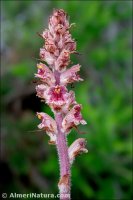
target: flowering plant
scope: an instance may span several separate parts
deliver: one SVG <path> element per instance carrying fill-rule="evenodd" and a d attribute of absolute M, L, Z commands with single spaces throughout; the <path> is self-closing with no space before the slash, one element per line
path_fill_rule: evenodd
<path fill-rule="evenodd" d="M 41 62 L 37 66 L 38 72 L 34 75 L 41 80 L 41 84 L 36 86 L 37 96 L 41 98 L 49 105 L 52 110 L 54 114 L 55 120 L 47 114 L 42 112 L 36 114 L 41 121 L 37 128 L 44 130 L 48 135 L 50 137 L 49 144 L 55 144 L 57 148 L 59 158 L 60 168 L 60 180 L 58 184 L 59 189 L 60 193 L 60 199 L 65 200 L 70 199 L 70 169 L 72 164 L 74 160 L 77 155 L 83 152 L 87 153 L 87 149 L 85 148 L 86 142 L 84 138 L 80 138 L 76 140 L 68 147 L 66 138 L 69 133 L 73 127 L 77 127 L 77 125 L 81 124 L 85 125 L 86 121 L 82 117 L 81 110 L 82 106 L 75 101 L 75 95 L 73 91 L 68 91 L 67 84 L 72 83 L 76 81 L 83 81 L 78 74 L 80 68 L 79 64 L 75 65 L 68 69 L 66 68 L 70 63 L 70 56 L 72 53 L 76 53 L 76 43 L 74 39 L 73 40 L 69 31 L 72 24 L 70 26 L 68 19 L 67 14 L 61 9 L 53 11 L 53 15 L 49 18 L 49 22 L 48 29 L 44 30 L 41 36 L 45 41 L 44 47 L 40 49 L 40 54 Z M 69 196 L 65 195 L 69 194 Z"/>

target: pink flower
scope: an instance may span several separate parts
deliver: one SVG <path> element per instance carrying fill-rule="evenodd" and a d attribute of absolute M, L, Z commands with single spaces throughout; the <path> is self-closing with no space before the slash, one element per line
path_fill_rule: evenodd
<path fill-rule="evenodd" d="M 70 51 L 71 52 L 75 51 L 76 49 L 76 42 L 71 38 L 71 34 L 67 31 L 66 33 L 65 31 L 64 40 L 64 48 Z"/>
<path fill-rule="evenodd" d="M 53 38 L 53 37 L 51 33 L 48 29 L 44 29 L 46 30 L 44 31 L 43 32 L 41 35 L 45 40 L 49 40 L 47 39 L 52 40 Z"/>
<path fill-rule="evenodd" d="M 37 77 L 41 79 L 42 81 L 43 82 L 51 86 L 54 85 L 55 81 L 55 78 L 52 72 L 45 64 L 41 63 L 40 63 L 38 64 L 37 65 L 38 71 L 36 75 L 35 73 L 35 77 Z"/>
<path fill-rule="evenodd" d="M 54 27 L 58 25 L 58 24 L 62 24 L 67 27 L 69 27 L 69 21 L 68 23 L 66 12 L 65 14 L 64 10 L 60 9 L 58 10 L 56 10 L 52 13 L 54 14 L 50 17 L 49 21 L 49 25 Z"/>
<path fill-rule="evenodd" d="M 76 81 L 82 81 L 84 80 L 80 78 L 78 74 L 77 76 L 77 73 L 80 69 L 80 65 L 79 64 L 75 65 L 69 69 L 65 71 L 62 73 L 61 72 L 60 81 L 62 85 L 67 85 L 68 83 L 72 83 Z"/>
<path fill-rule="evenodd" d="M 75 42 L 71 40 L 71 41 L 65 43 L 65 49 L 70 51 L 71 52 L 75 51 L 76 49 L 76 43 Z"/>
<path fill-rule="evenodd" d="M 41 84 L 36 86 L 37 96 L 41 98 L 45 99 L 47 95 L 47 92 L 49 88 L 48 86 L 44 84 Z"/>
<path fill-rule="evenodd" d="M 86 142 L 85 138 L 79 138 L 73 142 L 70 146 L 68 150 L 69 158 L 70 163 L 72 164 L 76 156 L 82 153 L 86 153 L 89 151 L 84 147 L 86 146 Z"/>
<path fill-rule="evenodd" d="M 45 45 L 47 43 L 52 44 L 54 44 L 54 46 L 55 49 L 58 50 L 57 45 L 55 45 L 55 42 L 56 44 L 59 40 L 59 38 L 61 37 L 54 32 L 49 31 L 51 30 L 45 29 L 45 32 L 44 30 L 42 34 L 39 35 L 43 36 L 41 37 L 45 39 Z M 45 48 L 47 48 L 46 46 Z M 51 43 L 50 42 L 51 40 Z"/>
<path fill-rule="evenodd" d="M 52 35 L 55 36 L 55 32 L 57 34 L 64 34 L 69 27 L 69 23 L 67 19 L 66 13 L 62 10 L 61 9 L 59 10 L 55 10 L 52 16 L 50 17 L 49 22 L 49 29 Z M 55 40 L 55 37 L 54 38 Z"/>
<path fill-rule="evenodd" d="M 58 85 L 51 87 L 48 86 L 43 84 L 39 84 L 41 85 L 36 86 L 37 96 L 45 100 L 48 105 L 50 105 L 53 111 L 57 111 L 57 112 L 62 110 L 63 113 L 67 113 L 72 104 L 76 104 L 74 92 L 72 91 L 68 92 L 67 88 L 64 86 L 60 86 Z"/>
<path fill-rule="evenodd" d="M 55 32 L 59 34 L 63 34 L 62 35 L 65 33 L 66 29 L 67 28 L 62 25 L 62 24 L 58 24 L 55 28 Z"/>
<path fill-rule="evenodd" d="M 55 69 L 59 71 L 64 71 L 65 70 L 67 65 L 69 64 L 70 60 L 70 52 L 67 50 L 63 49 L 63 50 L 60 54 L 60 55 L 56 61 L 55 62 Z"/>
<path fill-rule="evenodd" d="M 71 95 L 71 93 L 68 93 L 68 91 L 66 87 L 65 86 L 61 86 L 58 85 L 51 87 L 47 93 L 46 98 L 46 103 L 47 103 L 51 106 L 53 110 L 60 111 L 64 105 L 65 106 L 67 103 L 67 101 Z"/>
<path fill-rule="evenodd" d="M 52 39 L 50 40 L 51 39 L 47 39 L 45 42 L 45 49 L 49 52 L 54 54 L 55 56 L 59 56 L 59 51 L 57 47 Z"/>
<path fill-rule="evenodd" d="M 72 39 L 70 34 L 68 33 L 70 32 L 65 32 L 65 34 L 64 35 L 60 35 L 60 38 L 58 42 L 58 46 L 60 49 L 64 49 L 63 48 L 71 52 L 74 52 L 72 51 L 76 50 L 76 42 Z"/>
<path fill-rule="evenodd" d="M 82 116 L 80 110 L 81 112 L 81 105 L 77 104 L 78 105 L 74 105 L 74 107 L 69 111 L 65 117 L 62 122 L 62 128 L 63 132 L 69 133 L 72 128 L 80 124 L 80 123 L 84 125 L 87 124 L 85 120 L 83 120 Z"/>
<path fill-rule="evenodd" d="M 66 104 L 63 106 L 62 111 L 64 114 L 68 113 L 69 109 L 70 111 L 71 106 L 77 104 L 77 102 L 75 100 L 75 93 L 72 91 L 69 92 L 69 97 L 66 101 Z"/>
<path fill-rule="evenodd" d="M 50 136 L 50 140 L 49 143 L 55 143 L 56 141 L 57 128 L 55 120 L 51 117 L 45 113 L 41 112 L 42 113 L 37 113 L 38 118 L 43 121 L 38 125 L 39 130 L 40 129 L 41 129 L 45 130 L 48 135 Z"/>
<path fill-rule="evenodd" d="M 43 48 L 41 48 L 40 51 L 40 55 L 41 59 L 47 62 L 50 66 L 54 64 L 55 60 L 55 58 L 54 54 L 51 53 L 47 51 Z"/>

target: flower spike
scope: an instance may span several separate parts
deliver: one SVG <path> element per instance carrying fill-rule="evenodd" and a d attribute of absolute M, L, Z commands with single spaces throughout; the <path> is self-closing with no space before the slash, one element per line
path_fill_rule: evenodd
<path fill-rule="evenodd" d="M 38 126 L 38 128 L 43 130 L 50 137 L 49 144 L 54 144 L 56 145 L 59 158 L 60 170 L 60 180 L 58 184 L 60 195 L 60 200 L 70 200 L 70 191 L 71 179 L 70 181 L 71 173 L 71 165 L 74 161 L 75 157 L 83 152 L 87 153 L 87 149 L 85 148 L 86 142 L 84 138 L 80 138 L 76 140 L 68 147 L 67 142 L 67 137 L 73 127 L 76 128 L 80 124 L 86 125 L 86 121 L 82 118 L 81 109 L 81 105 L 76 102 L 75 97 L 75 92 L 67 90 L 67 85 L 79 81 L 84 81 L 80 77 L 78 73 L 80 70 L 80 65 L 78 64 L 68 67 L 71 63 L 70 58 L 71 54 L 76 53 L 76 42 L 72 37 L 70 33 L 70 29 L 73 24 L 70 25 L 66 12 L 62 9 L 55 9 L 49 19 L 48 29 L 45 29 L 39 36 L 44 39 L 44 43 L 40 50 L 40 58 L 41 62 L 37 64 L 37 72 L 35 73 L 35 77 L 39 78 L 41 83 L 36 86 L 37 96 L 50 107 L 54 114 L 54 119 L 47 114 L 42 112 L 38 112 L 37 115 L 41 122 Z M 43 64 L 42 60 L 43 61 L 47 64 Z"/>

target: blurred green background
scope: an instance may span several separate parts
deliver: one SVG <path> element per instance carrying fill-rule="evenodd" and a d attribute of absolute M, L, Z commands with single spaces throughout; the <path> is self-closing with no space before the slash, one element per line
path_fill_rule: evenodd
<path fill-rule="evenodd" d="M 55 147 L 48 145 L 48 136 L 42 132 L 32 131 L 37 129 L 39 121 L 36 116 L 36 111 L 43 111 L 51 114 L 50 109 L 37 98 L 35 92 L 34 76 L 37 61 L 31 57 L 39 58 L 39 49 L 43 44 L 42 39 L 37 36 L 36 32 L 42 32 L 48 25 L 48 18 L 54 8 L 61 8 L 68 12 L 71 23 L 76 23 L 76 26 L 72 28 L 71 32 L 73 36 L 77 41 L 77 45 L 78 51 L 83 55 L 73 55 L 72 60 L 73 64 L 81 63 L 81 75 L 86 81 L 74 84 L 74 90 L 76 94 L 77 101 L 83 105 L 83 115 L 88 124 L 85 126 L 79 126 L 79 130 L 88 133 L 82 135 L 73 130 L 68 137 L 68 143 L 71 144 L 76 138 L 81 137 L 87 138 L 89 152 L 77 158 L 72 168 L 72 199 L 107 200 L 127 200 L 131 199 L 131 185 L 132 181 L 131 162 L 132 149 L 131 132 L 131 48 L 131 20 L 132 10 L 131 1 L 122 1 L 118 0 L 106 1 L 17 1 L 2 1 L 2 28 L 1 51 L 2 56 L 1 67 L 1 92 L 2 96 L 1 107 L 2 116 L 1 131 L 1 152 L 2 192 L 7 192 L 26 193 L 33 192 L 58 194 L 57 184 L 59 179 L 59 174 L 57 154 Z"/>

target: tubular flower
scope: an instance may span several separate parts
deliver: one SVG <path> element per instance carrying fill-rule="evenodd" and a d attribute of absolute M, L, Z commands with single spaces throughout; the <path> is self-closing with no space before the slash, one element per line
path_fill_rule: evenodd
<path fill-rule="evenodd" d="M 50 140 L 49 143 L 54 143 L 56 142 L 57 126 L 55 120 L 51 117 L 45 113 L 40 112 L 42 113 L 37 113 L 38 118 L 42 121 L 38 126 L 39 129 L 41 129 L 45 130 L 48 135 L 50 136 Z"/>
<path fill-rule="evenodd" d="M 59 56 L 59 51 L 57 47 L 52 39 L 48 39 L 47 41 L 46 39 L 45 46 L 44 45 L 45 49 L 51 53 L 52 53 L 56 56 Z"/>
<path fill-rule="evenodd" d="M 68 148 L 66 137 L 73 127 L 77 127 L 77 125 L 81 124 L 85 125 L 86 121 L 82 118 L 81 109 L 81 105 L 76 102 L 75 97 L 75 93 L 67 89 L 67 84 L 72 83 L 78 81 L 84 81 L 78 74 L 81 65 L 77 64 L 69 68 L 67 67 L 70 63 L 70 55 L 76 52 L 76 42 L 72 37 L 70 33 L 70 29 L 73 24 L 70 25 L 68 19 L 67 14 L 62 9 L 54 10 L 52 16 L 50 16 L 49 21 L 48 29 L 45 29 L 40 35 L 45 42 L 40 50 L 40 56 L 41 62 L 37 64 L 37 72 L 34 76 L 40 79 L 41 83 L 36 86 L 36 95 L 48 104 L 54 114 L 54 119 L 45 113 L 41 112 L 36 114 L 41 121 L 37 128 L 44 130 L 50 138 L 49 144 L 54 144 L 56 145 L 60 162 L 60 180 L 58 185 L 60 193 L 60 200 L 70 200 L 70 168 L 72 163 L 76 156 L 82 152 L 87 152 L 85 139 L 81 138 L 77 140 Z M 67 197 L 62 195 L 67 194 Z M 43 63 L 44 61 L 47 65 Z"/>
<path fill-rule="evenodd" d="M 69 98 L 69 94 L 66 87 L 58 85 L 57 85 L 55 86 L 54 86 L 50 88 L 47 96 L 46 101 L 49 105 L 51 105 L 52 108 L 57 111 L 60 111 L 63 105 L 65 105 L 68 98 Z"/>
<path fill-rule="evenodd" d="M 38 63 L 40 64 L 37 64 L 38 71 L 36 75 L 35 73 L 35 77 L 37 77 L 41 79 L 42 81 L 42 82 L 46 83 L 46 84 L 51 86 L 54 85 L 55 81 L 55 79 L 54 75 L 50 69 L 44 64 L 42 63 Z"/>
<path fill-rule="evenodd" d="M 74 106 L 67 114 L 64 118 L 62 122 L 62 126 L 63 132 L 69 133 L 72 128 L 80 124 L 80 123 L 84 125 L 87 124 L 85 120 L 83 120 L 82 116 L 80 110 L 81 112 L 81 105 L 78 104 Z"/>
<path fill-rule="evenodd" d="M 65 32 L 63 36 L 61 35 L 60 34 L 60 39 L 58 43 L 58 47 L 61 51 L 63 48 L 69 51 L 70 52 L 72 52 L 76 50 L 76 45 L 75 41 L 71 38 L 71 36 L 68 31 L 66 32 Z"/>
<path fill-rule="evenodd" d="M 46 61 L 49 65 L 53 65 L 55 60 L 55 58 L 54 54 L 53 54 L 49 52 L 45 50 L 47 49 L 41 48 L 40 51 L 40 58 L 44 61 Z"/>
<path fill-rule="evenodd" d="M 47 92 L 49 88 L 48 86 L 44 84 L 39 84 L 41 85 L 37 85 L 36 88 L 37 94 L 36 95 L 41 98 L 44 99 L 46 99 L 47 95 Z"/>
<path fill-rule="evenodd" d="M 61 51 L 63 52 L 61 52 L 59 57 L 58 58 L 55 62 L 55 69 L 59 71 L 64 71 L 65 70 L 67 65 L 69 64 L 70 60 L 70 51 L 69 51 L 65 49 L 63 50 Z"/>
<path fill-rule="evenodd" d="M 80 69 L 80 65 L 78 64 L 76 65 L 75 65 L 69 69 L 65 71 L 62 73 L 61 72 L 60 81 L 62 85 L 65 85 L 69 83 L 72 83 L 76 81 L 83 81 L 83 79 L 78 76 L 80 75 L 77 75 L 77 73 Z"/>
<path fill-rule="evenodd" d="M 70 145 L 70 146 L 68 150 L 70 163 L 72 164 L 75 159 L 76 156 L 82 153 L 86 153 L 89 151 L 84 147 L 86 146 L 86 142 L 85 138 L 80 138 L 76 140 Z"/>
<path fill-rule="evenodd" d="M 69 93 L 69 97 L 66 101 L 66 104 L 63 106 L 62 111 L 64 114 L 68 113 L 68 112 L 71 108 L 71 106 L 77 104 L 77 102 L 75 100 L 75 95 L 73 91 L 70 91 Z"/>

